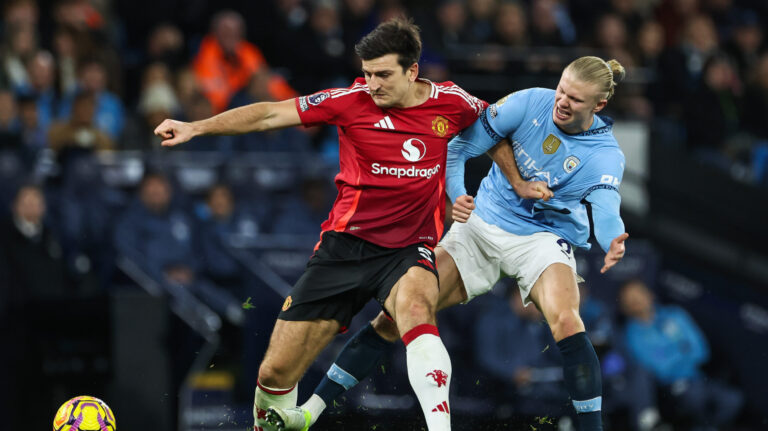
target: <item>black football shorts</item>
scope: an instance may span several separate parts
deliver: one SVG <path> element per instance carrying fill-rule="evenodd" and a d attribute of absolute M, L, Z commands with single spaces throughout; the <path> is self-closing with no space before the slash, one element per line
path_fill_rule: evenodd
<path fill-rule="evenodd" d="M 396 283 L 412 266 L 419 266 L 428 270 L 438 277 L 433 249 L 424 244 L 415 244 L 401 248 L 387 248 L 379 246 L 350 234 L 330 231 L 323 233 L 320 244 L 311 258 L 304 273 L 296 283 L 286 299 L 278 318 L 290 321 L 305 321 L 317 319 L 335 319 L 340 323 L 342 332 L 349 326 L 351 320 L 371 298 L 375 298 L 383 308 L 385 300 Z"/>

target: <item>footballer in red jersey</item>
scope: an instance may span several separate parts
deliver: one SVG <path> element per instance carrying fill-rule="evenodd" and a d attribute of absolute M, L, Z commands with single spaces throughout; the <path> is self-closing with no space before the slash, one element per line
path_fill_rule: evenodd
<path fill-rule="evenodd" d="M 278 317 L 264 358 L 260 366 L 254 404 L 255 430 L 306 430 L 314 421 L 310 411 L 296 415 L 296 384 L 317 355 L 370 299 L 375 298 L 394 321 L 405 345 L 409 380 L 418 399 L 430 431 L 450 429 L 449 390 L 452 373 L 450 359 L 437 331 L 435 315 L 438 293 L 434 248 L 443 230 L 445 173 L 448 140 L 475 121 L 487 105 L 452 83 L 439 84 L 418 78 L 421 44 L 418 28 L 409 21 L 394 19 L 379 25 L 354 47 L 362 62 L 363 79 L 356 80 L 349 88 L 331 89 L 287 101 L 258 103 L 230 110 L 205 120 L 189 123 L 167 119 L 154 130 L 163 140 L 163 146 L 174 146 L 200 135 L 249 133 L 299 125 L 334 124 L 339 130 L 340 171 L 335 180 L 339 192 L 328 220 L 323 223 L 321 239 L 304 273 L 291 290 Z M 339 368 L 333 376 L 341 383 L 352 376 Z M 435 375 L 439 375 L 441 384 L 435 385 Z"/>

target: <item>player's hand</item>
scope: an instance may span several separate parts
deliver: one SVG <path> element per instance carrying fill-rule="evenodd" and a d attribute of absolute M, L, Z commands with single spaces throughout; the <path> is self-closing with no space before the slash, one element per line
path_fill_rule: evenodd
<path fill-rule="evenodd" d="M 194 131 L 192 125 L 189 123 L 168 119 L 166 119 L 154 129 L 154 134 L 162 138 L 163 140 L 161 144 L 163 146 L 174 146 L 189 141 L 194 135 Z"/>
<path fill-rule="evenodd" d="M 465 223 L 468 219 L 471 213 L 475 209 L 474 198 L 471 196 L 467 195 L 463 195 L 458 197 L 453 205 L 452 210 L 452 219 L 457 222 Z"/>
<path fill-rule="evenodd" d="M 513 187 L 517 195 L 523 199 L 531 199 L 547 201 L 555 195 L 549 188 L 546 182 L 542 181 L 521 181 Z"/>
<path fill-rule="evenodd" d="M 622 259 L 625 253 L 625 245 L 624 243 L 629 236 L 629 233 L 624 233 L 613 239 L 611 243 L 609 250 L 606 255 L 604 259 L 604 265 L 600 272 L 605 273 L 612 267 Z"/>

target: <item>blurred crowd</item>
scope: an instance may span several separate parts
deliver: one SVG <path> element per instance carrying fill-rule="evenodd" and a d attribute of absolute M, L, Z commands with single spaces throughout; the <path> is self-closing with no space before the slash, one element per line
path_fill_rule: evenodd
<path fill-rule="evenodd" d="M 548 85 L 570 59 L 585 52 L 619 60 L 630 72 L 609 111 L 619 117 L 675 124 L 679 139 L 692 154 L 723 164 L 742 163 L 741 180 L 764 182 L 768 134 L 768 57 L 764 35 L 768 6 L 761 0 L 439 0 L 416 2 L 393 0 L 274 0 L 263 2 L 228 0 L 211 4 L 205 1 L 11 0 L 4 2 L 0 54 L 0 130 L 4 147 L 21 149 L 29 162 L 46 149 L 58 153 L 73 146 L 94 151 L 157 148 L 158 140 L 150 133 L 163 117 L 193 121 L 253 101 L 280 100 L 334 86 L 345 86 L 361 72 L 352 48 L 358 39 L 382 20 L 399 15 L 412 16 L 421 27 L 424 44 L 422 75 L 434 80 L 453 79 L 480 97 L 495 98 L 524 86 Z M 189 149 L 225 151 L 275 151 L 321 150 L 333 140 L 332 132 L 309 131 L 303 134 L 249 137 L 237 140 L 202 139 Z"/>
<path fill-rule="evenodd" d="M 316 157 L 333 167 L 338 158 L 334 128 L 293 129 L 234 137 L 202 137 L 179 148 L 161 150 L 152 129 L 167 117 L 191 122 L 252 102 L 280 100 L 330 87 L 348 86 L 361 72 L 353 48 L 358 39 L 384 19 L 399 15 L 412 16 L 421 28 L 424 45 L 420 74 L 432 80 L 453 80 L 472 93 L 490 101 L 526 86 L 553 86 L 563 66 L 579 55 L 591 54 L 618 59 L 629 71 L 608 108 L 609 115 L 664 129 L 690 157 L 718 166 L 744 183 L 768 185 L 768 52 L 764 30 L 768 21 L 768 3 L 763 0 L 439 0 L 414 2 L 394 0 L 221 0 L 7 0 L 2 3 L 0 38 L 0 279 L 7 287 L 0 298 L 1 330 L 31 301 L 99 292 L 122 278 L 115 259 L 126 258 L 170 291 L 182 285 L 233 326 L 242 324 L 242 267 L 225 248 L 229 237 L 254 238 L 263 234 L 316 235 L 333 199 L 331 177 L 297 169 L 297 188 L 276 198 L 220 179 L 190 193 L 171 172 L 152 168 L 151 160 L 184 151 L 201 161 L 214 156 L 226 163 L 250 153 Z M 635 430 L 659 426 L 657 391 L 676 397 L 692 425 L 701 417 L 710 425 L 732 422 L 742 404 L 741 395 L 723 384 L 704 380 L 699 368 L 708 358 L 707 340 L 681 310 L 654 309 L 647 287 L 627 284 L 620 295 L 626 329 L 607 331 L 622 343 L 621 355 L 603 357 L 607 383 L 629 388 L 627 381 L 659 383 L 652 387 L 635 386 L 627 405 Z M 486 355 L 478 359 L 487 371 L 511 382 L 521 400 L 534 393 L 560 401 L 560 391 L 532 390 L 535 385 L 560 381 L 555 364 L 527 364 L 528 359 L 540 361 L 547 355 L 525 355 L 516 347 L 484 342 Z M 546 339 L 549 332 L 514 299 L 512 309 L 496 304 L 477 340 L 495 333 L 505 339 Z M 146 164 L 140 177 L 116 187 L 104 183 L 100 170 L 114 152 L 135 152 Z"/>
<path fill-rule="evenodd" d="M 711 357 L 711 349 L 706 337 L 691 316 L 681 306 L 659 303 L 650 287 L 642 280 L 633 278 L 624 282 L 613 295 L 618 301 L 608 302 L 594 294 L 586 284 L 580 284 L 581 302 L 580 311 L 588 334 L 601 361 L 604 397 L 603 407 L 608 429 L 658 430 L 687 429 L 696 430 L 727 429 L 732 426 L 744 403 L 744 395 L 724 381 L 707 374 L 704 370 Z M 496 415 L 503 414 L 505 405 L 516 414 L 526 417 L 540 417 L 548 414 L 554 417 L 567 417 L 568 406 L 561 401 L 567 398 L 563 380 L 561 361 L 549 328 L 536 308 L 523 306 L 519 291 L 513 282 L 497 285 L 496 294 L 480 300 L 482 312 L 471 310 L 478 318 L 473 330 L 474 354 L 469 361 L 482 369 L 481 375 L 489 375 L 504 383 L 497 387 Z M 567 419 L 559 424 L 560 430 L 569 430 L 570 423 Z M 498 340 L 517 340 L 513 343 L 499 343 Z"/>

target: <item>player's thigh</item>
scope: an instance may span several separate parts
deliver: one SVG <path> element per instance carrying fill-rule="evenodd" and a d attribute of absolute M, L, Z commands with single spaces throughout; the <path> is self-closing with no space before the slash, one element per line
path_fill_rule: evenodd
<path fill-rule="evenodd" d="M 456 263 L 451 255 L 442 247 L 439 246 L 435 250 L 437 267 L 439 276 L 439 295 L 438 299 L 437 310 L 444 309 L 463 302 L 467 300 L 467 293 Z"/>
<path fill-rule="evenodd" d="M 446 284 L 446 292 L 441 292 L 441 302 L 440 308 L 445 308 L 460 302 L 466 302 L 477 296 L 487 293 L 494 286 L 501 276 L 499 256 L 495 255 L 498 246 L 492 242 L 499 235 L 491 229 L 502 231 L 498 227 L 489 225 L 473 213 L 466 223 L 454 223 L 437 248 L 438 256 L 438 270 L 440 274 L 441 291 Z"/>
<path fill-rule="evenodd" d="M 288 387 L 296 383 L 316 357 L 327 345 L 339 331 L 340 325 L 338 321 L 331 319 L 318 319 L 307 321 L 290 321 L 278 319 L 273 330 L 268 348 L 260 368 L 259 376 L 263 385 L 277 387 Z"/>
<path fill-rule="evenodd" d="M 562 264 L 568 268 L 575 282 L 576 274 L 576 263 L 571 245 L 557 235 L 549 232 L 539 232 L 531 235 L 516 235 L 509 233 L 497 234 L 498 247 L 501 251 L 500 266 L 502 272 L 516 279 L 523 302 L 527 306 L 531 301 L 530 293 L 533 288 L 543 277 L 548 281 L 551 277 L 551 267 L 555 264 Z"/>
<path fill-rule="evenodd" d="M 579 309 L 580 297 L 575 275 L 572 267 L 563 263 L 553 263 L 544 270 L 534 284 L 530 291 L 529 298 L 540 309 L 551 328 L 556 341 L 584 330 L 583 324 L 579 315 Z"/>
<path fill-rule="evenodd" d="M 401 334 L 406 332 L 416 326 L 423 323 L 436 324 L 435 315 L 439 291 L 436 274 L 420 266 L 412 266 L 407 271 L 394 285 L 384 303 L 385 310 L 393 317 Z"/>

